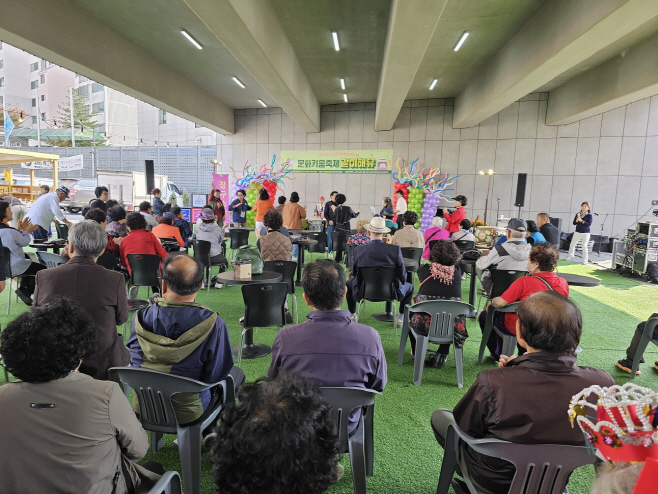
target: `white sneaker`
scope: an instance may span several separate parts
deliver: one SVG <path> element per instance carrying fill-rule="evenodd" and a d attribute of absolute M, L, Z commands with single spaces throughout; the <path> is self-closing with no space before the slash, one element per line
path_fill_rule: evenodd
<path fill-rule="evenodd" d="M 350 320 L 354 322 L 358 322 L 358 316 L 355 314 L 351 314 L 350 316 Z"/>
<path fill-rule="evenodd" d="M 401 328 L 403 325 L 404 319 L 404 315 L 402 314 L 398 314 L 397 313 L 395 323 L 396 321 L 396 327 Z"/>
<path fill-rule="evenodd" d="M 573 259 L 571 258 L 575 257 L 569 254 L 567 254 L 567 257 L 566 255 L 565 260 L 568 260 L 566 261 Z"/>

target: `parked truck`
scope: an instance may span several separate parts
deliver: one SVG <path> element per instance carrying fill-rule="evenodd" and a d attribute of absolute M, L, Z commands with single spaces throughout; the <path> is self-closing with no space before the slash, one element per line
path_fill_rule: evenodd
<path fill-rule="evenodd" d="M 139 209 L 139 204 L 144 201 L 152 201 L 151 190 L 146 189 L 146 177 L 144 172 L 128 171 L 99 170 L 97 173 L 97 184 L 106 186 L 109 191 L 109 198 L 120 201 L 128 211 Z M 168 181 L 166 175 L 154 175 L 155 188 L 160 188 L 162 195 L 162 199 L 165 203 L 169 201 L 174 193 L 181 198 L 181 193 L 174 183 Z"/>

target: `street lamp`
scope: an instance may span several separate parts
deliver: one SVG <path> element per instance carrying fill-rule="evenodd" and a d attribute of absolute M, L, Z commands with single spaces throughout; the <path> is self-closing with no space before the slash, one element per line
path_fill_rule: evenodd
<path fill-rule="evenodd" d="M 479 171 L 479 174 L 483 176 L 486 175 L 488 176 L 488 180 L 487 193 L 485 205 L 484 222 L 485 225 L 487 225 L 488 206 L 490 190 L 491 181 L 491 177 L 497 173 L 492 169 L 489 169 L 487 172 L 483 171 Z"/>

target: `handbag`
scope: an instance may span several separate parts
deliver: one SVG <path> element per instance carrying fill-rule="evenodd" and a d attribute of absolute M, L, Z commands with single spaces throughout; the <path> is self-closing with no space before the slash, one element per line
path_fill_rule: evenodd
<path fill-rule="evenodd" d="M 480 259 L 481 257 L 481 252 L 476 249 L 469 249 L 465 251 L 461 254 L 462 261 L 463 260 L 472 261 L 476 261 Z"/>
<path fill-rule="evenodd" d="M 251 261 L 251 270 L 252 274 L 262 274 L 264 269 L 264 262 L 259 250 L 256 246 L 252 245 L 246 245 L 239 248 L 236 253 L 235 258 L 237 260 L 247 260 Z"/>

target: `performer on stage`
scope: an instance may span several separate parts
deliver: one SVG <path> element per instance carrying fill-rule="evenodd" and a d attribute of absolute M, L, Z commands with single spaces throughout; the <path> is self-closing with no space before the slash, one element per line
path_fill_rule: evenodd
<path fill-rule="evenodd" d="M 576 230 L 571 241 L 569 251 L 566 260 L 573 259 L 575 248 L 579 241 L 583 243 L 581 244 L 583 264 L 587 264 L 589 261 L 588 243 L 590 238 L 590 229 L 593 219 L 590 206 L 588 202 L 583 202 L 581 205 L 581 211 L 576 214 L 573 221 L 573 225 L 576 225 Z"/>
<path fill-rule="evenodd" d="M 462 220 L 466 217 L 465 210 L 464 206 L 467 205 L 467 198 L 462 195 L 457 195 L 459 196 L 453 197 L 455 208 L 457 208 L 455 212 L 450 214 L 445 206 L 443 209 L 443 215 L 446 220 L 446 225 L 445 229 L 452 234 L 453 233 L 460 231 L 460 224 Z"/>

